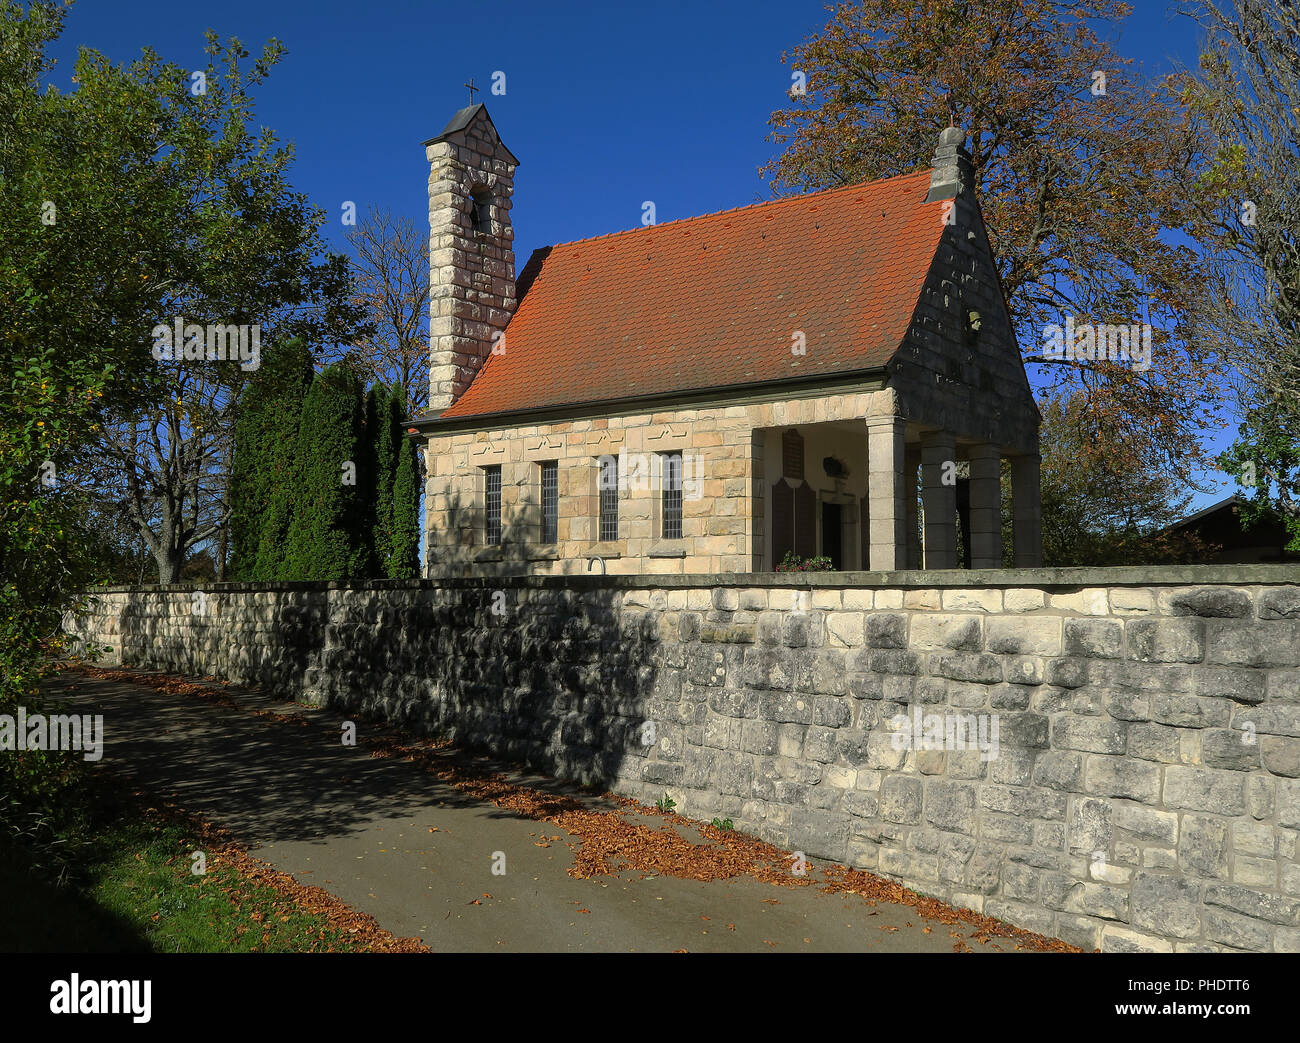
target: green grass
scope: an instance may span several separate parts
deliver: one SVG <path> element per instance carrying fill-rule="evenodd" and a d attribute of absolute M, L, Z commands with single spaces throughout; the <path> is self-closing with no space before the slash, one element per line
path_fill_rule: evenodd
<path fill-rule="evenodd" d="M 110 800 L 96 805 L 94 842 L 82 850 L 72 868 L 71 882 L 58 887 L 34 873 L 25 852 L 10 845 L 0 846 L 0 905 L 6 912 L 0 919 L 0 952 L 296 952 L 355 949 L 348 937 L 328 925 L 323 917 L 306 913 L 272 888 L 247 881 L 231 867 L 215 867 L 209 852 L 208 872 L 201 876 L 191 874 L 191 852 L 202 849 L 186 826 L 141 815 L 128 804 Z"/>

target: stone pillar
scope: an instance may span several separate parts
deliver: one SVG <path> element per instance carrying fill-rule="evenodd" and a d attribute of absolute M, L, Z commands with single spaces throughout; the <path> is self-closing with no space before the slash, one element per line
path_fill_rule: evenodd
<path fill-rule="evenodd" d="M 970 466 L 970 564 L 973 569 L 1002 567 L 1001 528 L 1000 451 L 995 445 L 981 444 L 970 448 L 968 455 Z"/>
<path fill-rule="evenodd" d="M 904 494 L 906 498 L 906 523 L 907 569 L 921 569 L 922 562 L 920 528 L 920 509 L 918 499 L 918 473 L 921 463 L 921 454 L 919 448 L 909 448 L 905 450 Z"/>
<path fill-rule="evenodd" d="M 956 537 L 956 465 L 954 436 L 947 432 L 935 432 L 922 437 L 922 492 L 925 515 L 923 553 L 925 570 L 957 568 Z"/>
<path fill-rule="evenodd" d="M 902 417 L 887 415 L 867 418 L 868 468 L 869 566 L 870 570 L 896 570 L 906 567 L 906 506 L 904 472 L 904 443 L 906 422 Z"/>
<path fill-rule="evenodd" d="M 958 558 L 958 567 L 965 569 L 971 568 L 971 533 L 970 524 L 971 486 L 968 463 L 959 460 L 956 487 L 957 528 L 959 553 Z"/>
<path fill-rule="evenodd" d="M 1040 456 L 1034 454 L 1011 457 L 1011 475 L 1013 510 L 1014 565 L 1019 568 L 1035 568 L 1041 566 L 1041 547 Z"/>

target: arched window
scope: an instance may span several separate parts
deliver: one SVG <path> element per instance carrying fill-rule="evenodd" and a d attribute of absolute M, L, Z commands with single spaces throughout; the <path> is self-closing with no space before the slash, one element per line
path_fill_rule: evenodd
<path fill-rule="evenodd" d="M 808 483 L 804 481 L 794 490 L 794 520 L 795 524 L 794 543 L 794 550 L 797 555 L 806 558 L 816 557 L 818 550 L 817 522 L 818 516 L 817 495 Z"/>
<path fill-rule="evenodd" d="M 472 190 L 470 200 L 470 210 L 471 226 L 476 233 L 491 234 L 491 192 L 485 187 L 479 187 Z"/>
<path fill-rule="evenodd" d="M 786 555 L 795 550 L 795 533 L 794 492 L 792 486 L 782 477 L 772 489 L 772 538 L 773 568 L 782 563 Z"/>
<path fill-rule="evenodd" d="M 782 476 L 791 481 L 802 481 L 804 477 L 804 439 L 795 428 L 782 433 Z"/>

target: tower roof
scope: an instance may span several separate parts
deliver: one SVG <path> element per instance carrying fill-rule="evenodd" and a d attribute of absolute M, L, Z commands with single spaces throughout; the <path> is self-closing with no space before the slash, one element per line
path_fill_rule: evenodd
<path fill-rule="evenodd" d="M 480 114 L 492 128 L 493 133 L 503 150 L 515 165 L 519 166 L 519 161 L 503 143 L 488 112 L 484 103 L 475 103 L 458 110 L 451 118 L 440 134 L 421 143 L 426 146 L 451 139 L 466 130 Z"/>

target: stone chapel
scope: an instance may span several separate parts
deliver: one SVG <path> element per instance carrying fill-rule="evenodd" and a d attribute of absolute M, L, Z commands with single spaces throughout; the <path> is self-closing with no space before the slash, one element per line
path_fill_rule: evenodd
<path fill-rule="evenodd" d="M 1038 413 L 1018 349 L 977 199 L 963 130 L 942 130 L 931 169 L 538 249 L 516 277 L 511 209 L 517 159 L 504 145 L 483 103 L 459 110 L 439 135 L 425 143 L 429 172 L 431 353 L 429 410 L 407 424 L 425 446 L 428 576 L 605 572 L 638 574 L 771 572 L 791 553 L 803 558 L 824 555 L 840 570 L 995 568 L 1003 564 L 1000 474 L 1006 460 L 1012 489 L 1014 566 L 1040 564 Z"/>

